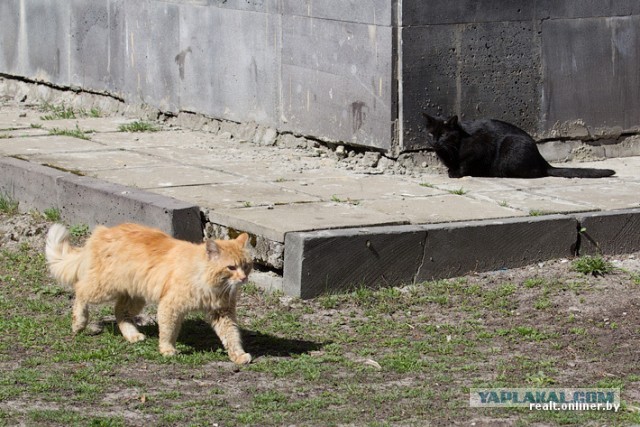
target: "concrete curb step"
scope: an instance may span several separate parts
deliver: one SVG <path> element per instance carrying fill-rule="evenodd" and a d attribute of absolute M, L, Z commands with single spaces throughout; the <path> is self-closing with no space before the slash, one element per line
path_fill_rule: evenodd
<path fill-rule="evenodd" d="M 640 250 L 640 208 L 617 211 L 570 215 L 558 215 L 440 224 L 361 228 L 292 233 L 286 234 L 285 247 L 284 293 L 298 297 L 311 298 L 323 293 L 349 289 L 355 286 L 376 284 L 397 285 L 459 276 L 471 273 L 519 267 L 538 262 L 578 255 L 631 253 Z"/>
<path fill-rule="evenodd" d="M 396 285 L 457 276 L 476 271 L 487 271 L 517 267 L 538 262 L 581 254 L 611 254 L 628 253 L 640 250 L 640 208 L 616 211 L 422 225 L 404 225 L 325 230 L 306 232 L 290 232 L 285 235 L 283 279 L 264 273 L 258 283 L 270 289 L 281 289 L 292 297 L 311 298 L 326 292 L 335 292 L 363 285 Z M 35 209 L 41 211 L 53 207 L 59 208 L 65 222 L 112 225 L 127 221 L 137 222 L 157 227 L 179 238 L 195 242 L 202 241 L 203 234 L 200 208 L 172 198 L 59 170 L 18 159 L 0 157 L 0 194 L 9 196 L 18 201 L 25 210 Z"/>
<path fill-rule="evenodd" d="M 202 241 L 203 234 L 199 207 L 171 198 L 89 177 L 78 175 L 14 158 L 4 157 L 0 159 L 0 193 L 20 202 L 22 210 L 37 210 L 41 212 L 49 208 L 59 208 L 64 221 L 71 223 L 85 223 L 91 226 L 98 224 L 113 225 L 124 222 L 136 222 L 156 227 L 178 238 L 195 242 Z"/>

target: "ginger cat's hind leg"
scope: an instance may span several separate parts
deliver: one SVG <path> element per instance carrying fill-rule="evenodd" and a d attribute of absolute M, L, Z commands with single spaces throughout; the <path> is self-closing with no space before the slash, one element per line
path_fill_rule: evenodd
<path fill-rule="evenodd" d="M 140 313 L 145 304 L 145 300 L 141 298 L 132 298 L 128 296 L 119 296 L 115 305 L 115 313 L 116 321 L 122 334 L 126 340 L 132 343 L 138 342 L 145 339 L 145 335 L 139 332 L 137 328 L 133 322 L 133 318 Z"/>
<path fill-rule="evenodd" d="M 89 317 L 89 308 L 87 303 L 76 295 L 73 306 L 72 317 L 72 330 L 74 334 L 77 334 L 85 329 L 88 323 Z"/>

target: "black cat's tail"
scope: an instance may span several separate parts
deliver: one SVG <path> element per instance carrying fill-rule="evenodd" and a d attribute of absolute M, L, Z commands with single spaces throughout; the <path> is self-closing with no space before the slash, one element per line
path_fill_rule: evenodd
<path fill-rule="evenodd" d="M 611 176 L 615 174 L 615 171 L 610 169 L 579 168 L 559 168 L 550 166 L 547 170 L 548 176 L 556 177 L 573 178 L 601 178 Z"/>

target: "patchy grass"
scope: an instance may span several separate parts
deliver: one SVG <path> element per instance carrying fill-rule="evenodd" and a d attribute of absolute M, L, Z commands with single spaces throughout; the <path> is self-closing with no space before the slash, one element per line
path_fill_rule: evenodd
<path fill-rule="evenodd" d="M 40 111 L 47 113 L 39 118 L 42 120 L 58 120 L 82 118 L 83 117 L 98 118 L 103 116 L 102 111 L 98 108 L 94 107 L 87 111 L 85 108 L 76 109 L 66 106 L 64 103 L 57 105 L 46 102 L 40 106 Z"/>
<path fill-rule="evenodd" d="M 83 130 L 76 124 L 75 129 L 67 129 L 53 128 L 49 131 L 49 135 L 59 135 L 72 137 L 81 139 L 86 140 L 91 140 L 89 134 L 96 132 L 92 130 Z"/>
<path fill-rule="evenodd" d="M 611 272 L 614 268 L 612 264 L 604 259 L 602 256 L 584 256 L 575 260 L 572 265 L 575 271 L 579 272 L 586 275 L 590 274 L 594 276 L 602 276 Z"/>
<path fill-rule="evenodd" d="M 61 213 L 59 209 L 55 208 L 46 208 L 43 213 L 45 218 L 45 219 L 51 222 L 56 222 L 60 221 L 61 217 Z"/>
<path fill-rule="evenodd" d="M 73 119 L 77 118 L 76 111 L 72 107 L 68 107 L 63 104 L 59 105 L 56 105 L 46 102 L 41 105 L 40 110 L 47 113 L 39 118 L 42 120 L 54 120 Z"/>
<path fill-rule="evenodd" d="M 124 124 L 119 126 L 118 130 L 122 132 L 153 132 L 158 131 L 158 128 L 152 123 L 144 121 L 135 121 L 130 123 Z"/>
<path fill-rule="evenodd" d="M 463 195 L 468 193 L 468 191 L 461 187 L 461 188 L 453 190 L 451 190 L 447 191 L 451 194 L 458 195 Z"/>
<path fill-rule="evenodd" d="M 7 195 L 0 194 L 0 213 L 11 215 L 13 215 L 18 213 L 19 202 Z"/>
<path fill-rule="evenodd" d="M 265 293 L 252 284 L 244 288 L 237 309 L 246 349 L 254 355 L 254 363 L 240 368 L 231 364 L 218 339 L 200 313 L 187 317 L 178 340 L 179 356 L 167 359 L 158 354 L 158 328 L 152 324 L 141 326 L 148 340 L 129 345 L 118 332 L 111 305 L 91 307 L 91 319 L 103 328 L 98 335 L 71 335 L 72 290 L 54 283 L 48 275 L 40 244 L 19 244 L 14 250 L 0 248 L 0 409 L 0 422 L 9 425 L 263 425 L 455 425 L 631 425 L 640 423 L 639 412 L 535 412 L 522 409 L 477 409 L 469 407 L 469 387 L 620 387 L 625 408 L 637 407 L 640 367 L 637 363 L 640 288 L 635 282 L 638 270 L 618 268 L 603 277 L 574 271 L 570 263 L 551 263 L 519 269 L 375 290 L 359 287 L 349 293 L 325 295 L 309 301 Z M 144 311 L 154 317 L 154 305 Z"/>
<path fill-rule="evenodd" d="M 90 227 L 86 224 L 74 224 L 69 227 L 69 233 L 74 237 L 79 238 L 87 236 L 90 234 Z"/>

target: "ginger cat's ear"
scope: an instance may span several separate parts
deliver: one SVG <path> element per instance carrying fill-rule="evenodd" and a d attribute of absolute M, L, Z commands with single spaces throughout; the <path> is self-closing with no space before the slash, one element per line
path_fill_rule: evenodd
<path fill-rule="evenodd" d="M 216 243 L 214 239 L 207 239 L 206 242 L 206 251 L 209 259 L 212 259 L 218 257 L 220 253 L 220 249 L 218 245 Z"/>
<path fill-rule="evenodd" d="M 246 246 L 248 240 L 248 236 L 249 237 L 247 233 L 241 233 L 236 239 L 242 246 Z"/>

